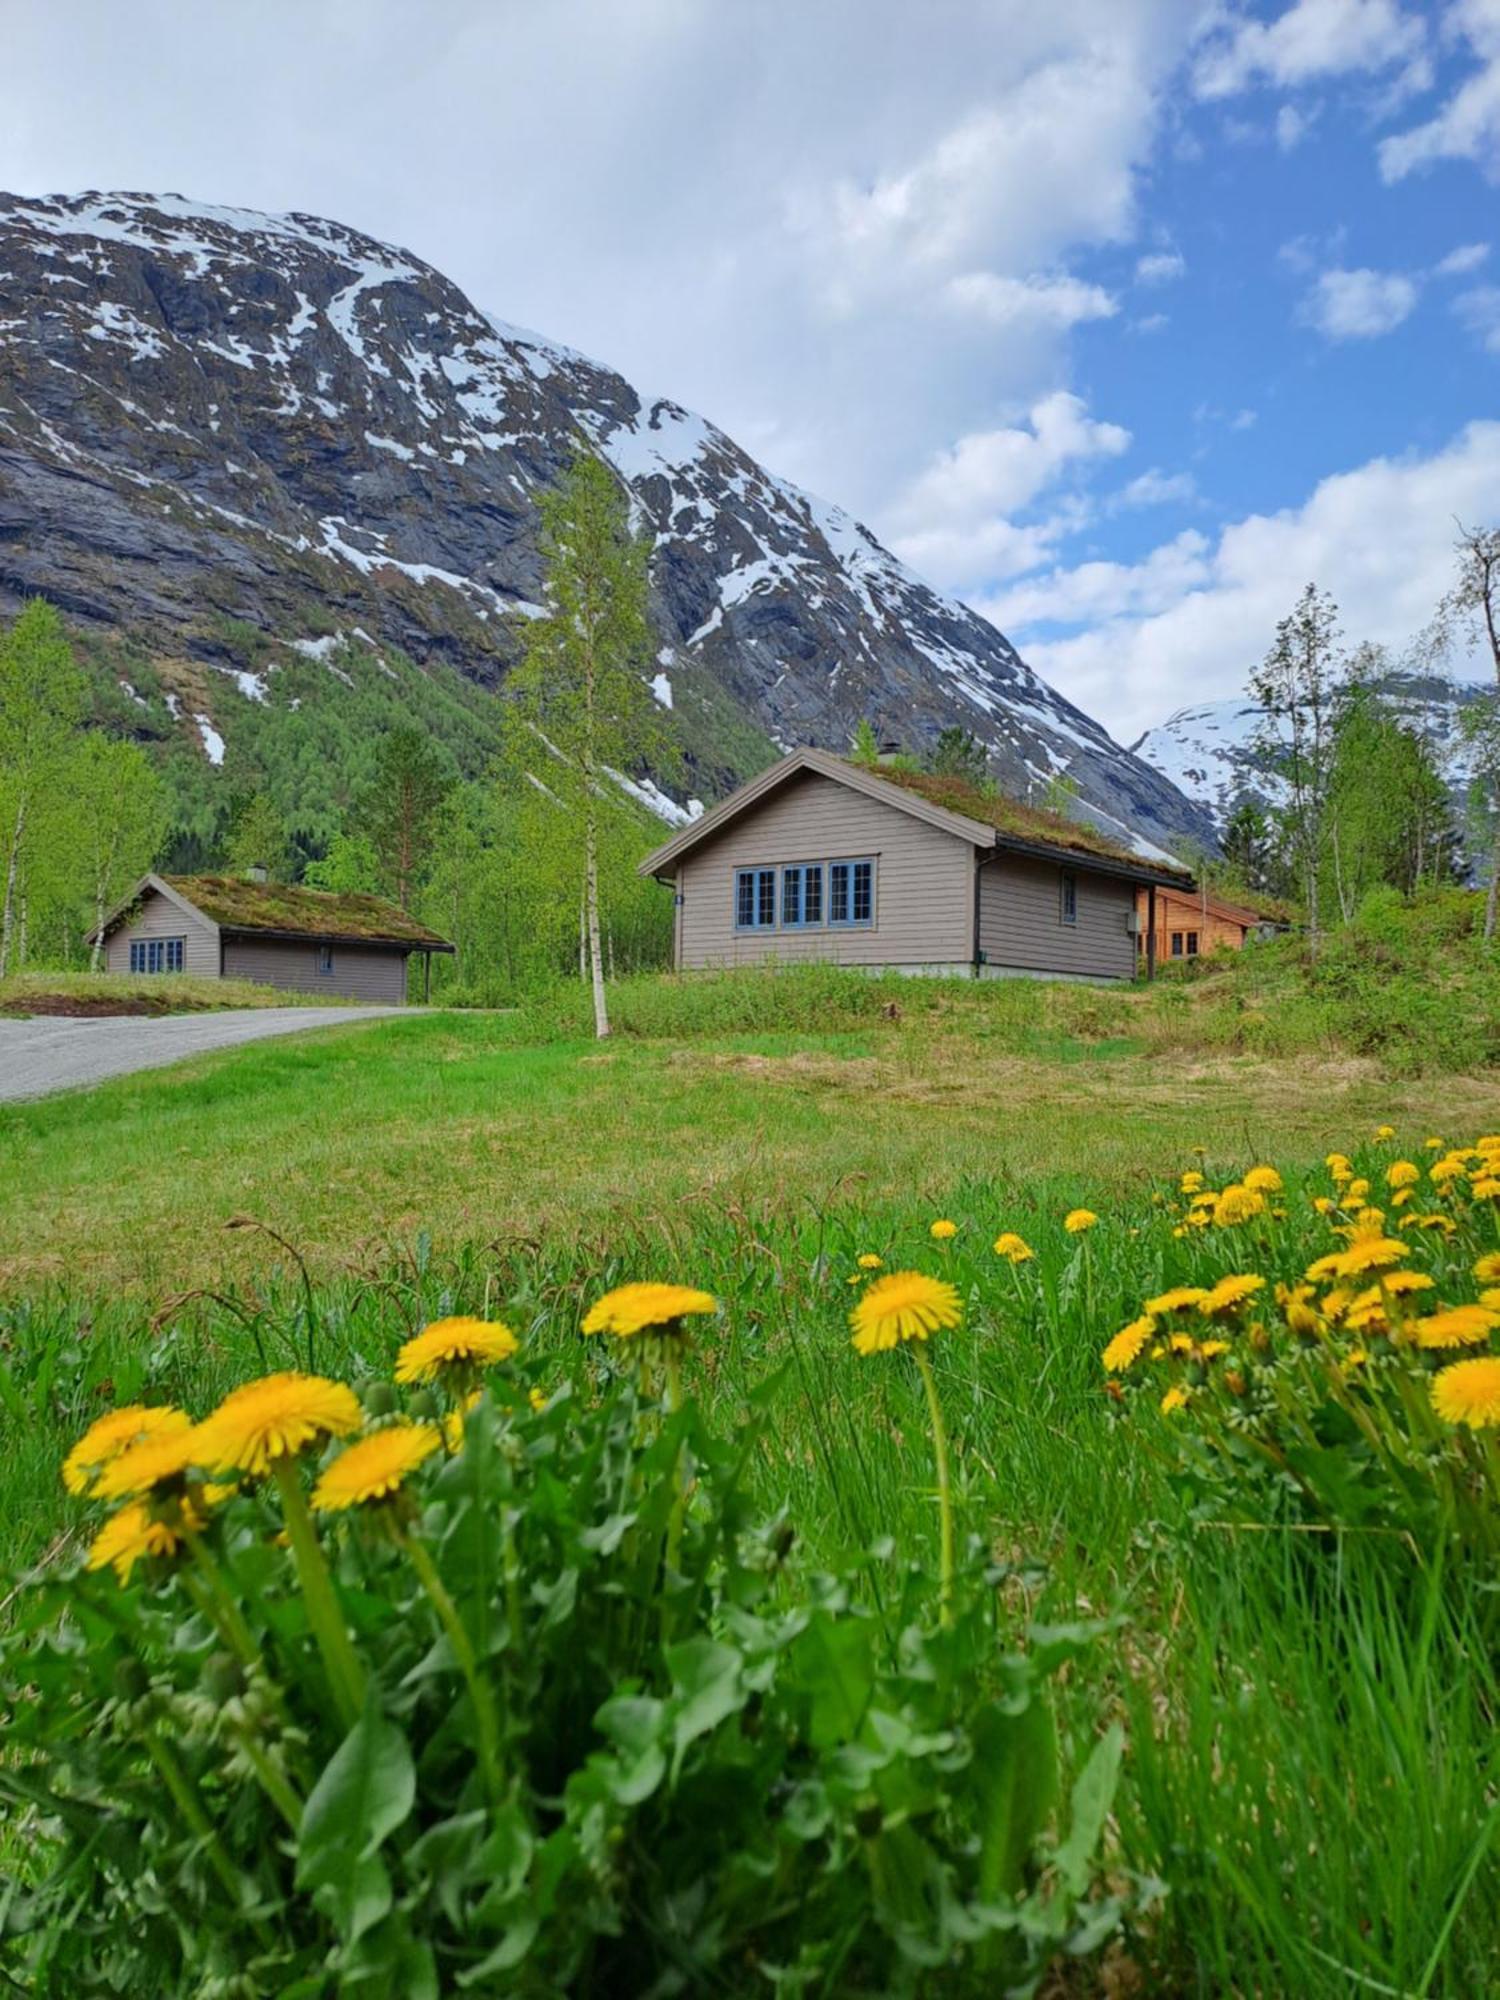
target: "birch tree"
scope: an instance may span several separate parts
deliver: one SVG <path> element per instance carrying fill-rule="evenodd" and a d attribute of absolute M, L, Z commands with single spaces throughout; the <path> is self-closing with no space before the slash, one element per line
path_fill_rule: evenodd
<path fill-rule="evenodd" d="M 34 598 L 0 639 L 0 828 L 0 864 L 4 871 L 3 899 L 0 903 L 0 978 L 12 967 L 23 904 L 28 849 L 50 793 L 58 786 L 83 718 L 83 687 L 60 617 L 46 601 Z"/>
<path fill-rule="evenodd" d="M 94 941 L 90 966 L 97 971 L 102 961 L 103 945 L 99 933 L 110 908 L 155 862 L 165 838 L 169 815 L 165 788 L 139 745 L 91 731 L 78 747 L 68 767 L 83 867 L 86 872 Z"/>
<path fill-rule="evenodd" d="M 1308 583 L 1293 613 L 1278 624 L 1275 639 L 1261 666 L 1250 675 L 1250 690 L 1264 713 L 1258 743 L 1285 782 L 1288 796 L 1281 814 L 1307 915 L 1309 940 L 1315 953 L 1321 941 L 1320 879 L 1325 857 L 1325 830 L 1334 747 L 1349 668 L 1339 649 L 1338 611 L 1332 597 Z"/>
<path fill-rule="evenodd" d="M 1482 815 L 1492 818 L 1492 842 L 1489 883 L 1485 909 L 1484 934 L 1487 941 L 1496 937 L 1500 885 L 1500 781 L 1495 774 L 1498 760 L 1496 706 L 1500 699 L 1500 527 L 1465 528 L 1460 522 L 1455 549 L 1455 579 L 1440 603 L 1428 640 L 1434 654 L 1444 656 L 1459 646 L 1467 653 L 1477 650 L 1496 676 L 1497 700 L 1474 704 L 1465 732 L 1477 780 L 1489 795 L 1479 802 Z"/>
<path fill-rule="evenodd" d="M 576 811 L 566 817 L 579 831 L 575 860 L 597 1037 L 608 1036 L 600 889 L 600 844 L 610 772 L 627 772 L 664 746 L 664 734 L 644 679 L 652 660 L 653 644 L 647 609 L 647 547 L 631 530 L 626 494 L 613 474 L 597 457 L 581 450 L 558 485 L 541 499 L 541 549 L 546 569 L 547 612 L 526 626 L 524 655 L 507 684 L 514 719 L 532 736 L 519 747 L 530 768 L 545 773 L 556 759 L 575 777 Z"/>

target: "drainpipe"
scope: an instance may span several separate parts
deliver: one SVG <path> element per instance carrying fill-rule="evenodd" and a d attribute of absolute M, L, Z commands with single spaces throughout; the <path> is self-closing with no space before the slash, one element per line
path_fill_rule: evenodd
<path fill-rule="evenodd" d="M 1147 981 L 1154 981 L 1156 961 L 1157 937 L 1157 888 L 1154 882 L 1148 885 Z"/>

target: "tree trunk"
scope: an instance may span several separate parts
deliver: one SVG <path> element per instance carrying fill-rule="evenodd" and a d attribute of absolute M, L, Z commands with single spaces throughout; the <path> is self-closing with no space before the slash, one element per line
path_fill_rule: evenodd
<path fill-rule="evenodd" d="M 96 922 L 90 962 L 90 969 L 95 972 L 101 969 L 103 953 L 102 929 L 106 912 L 104 888 L 102 881 L 96 887 Z"/>
<path fill-rule="evenodd" d="M 24 838 L 27 812 L 24 796 L 18 807 L 8 854 L 3 909 L 0 913 L 0 977 L 4 977 L 10 967 L 15 928 L 16 889 L 21 846 Z"/>
<path fill-rule="evenodd" d="M 1500 834 L 1498 832 L 1492 856 L 1492 872 L 1486 900 L 1484 928 L 1483 934 L 1486 941 L 1492 941 L 1496 935 L 1497 919 L 1497 906 L 1500 902 Z"/>
<path fill-rule="evenodd" d="M 603 1039 L 610 1035 L 601 947 L 598 893 L 597 852 L 597 831 L 594 813 L 589 809 L 586 822 L 586 909 L 590 970 L 592 983 L 596 1038 Z"/>

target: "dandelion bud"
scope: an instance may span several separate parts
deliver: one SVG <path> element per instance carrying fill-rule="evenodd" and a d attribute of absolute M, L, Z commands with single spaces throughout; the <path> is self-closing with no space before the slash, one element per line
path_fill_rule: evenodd
<path fill-rule="evenodd" d="M 1251 1325 L 1248 1335 L 1250 1345 L 1255 1352 L 1263 1354 L 1270 1350 L 1271 1340 L 1263 1324 L 1257 1321 Z"/>
<path fill-rule="evenodd" d="M 410 1397 L 408 1407 L 410 1416 L 417 1422 L 435 1422 L 443 1415 L 438 1398 L 430 1390 L 419 1390 Z"/>
<path fill-rule="evenodd" d="M 201 1685 L 205 1697 L 216 1706 L 221 1707 L 244 1693 L 245 1680 L 242 1668 L 232 1655 L 219 1651 L 209 1657 L 202 1670 Z"/>
<path fill-rule="evenodd" d="M 364 1409 L 369 1416 L 378 1418 L 392 1415 L 396 1408 L 395 1392 L 392 1384 L 380 1378 L 372 1378 L 359 1387 L 357 1393 Z"/>

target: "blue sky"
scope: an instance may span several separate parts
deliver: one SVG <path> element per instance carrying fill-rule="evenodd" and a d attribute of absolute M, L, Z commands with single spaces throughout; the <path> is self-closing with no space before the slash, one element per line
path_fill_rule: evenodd
<path fill-rule="evenodd" d="M 1127 740 L 1183 704 L 1236 693 L 1310 577 L 1339 597 L 1348 634 L 1403 649 L 1447 582 L 1453 522 L 1500 518 L 1500 0 L 758 0 L 427 0 L 263 0 L 254 8 L 204 8 L 194 0 L 10 1 L 0 183 L 21 192 L 167 188 L 209 201 L 331 215 L 427 257 L 487 309 L 579 347 L 718 422 L 772 468 L 855 511 L 917 568 L 992 616 L 1051 681 Z"/>

